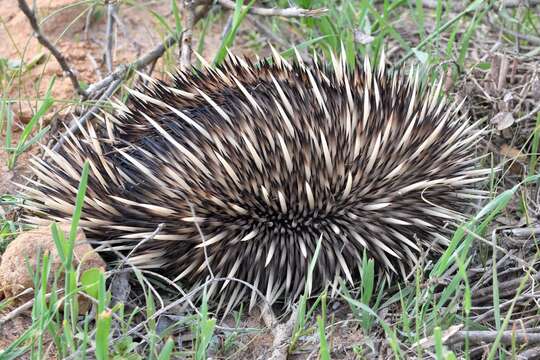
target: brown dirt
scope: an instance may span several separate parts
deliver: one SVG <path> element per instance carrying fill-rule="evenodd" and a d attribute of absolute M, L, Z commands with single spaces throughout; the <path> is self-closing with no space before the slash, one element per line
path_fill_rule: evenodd
<path fill-rule="evenodd" d="M 16 317 L 12 320 L 4 324 L 0 330 L 0 351 L 6 348 L 22 334 L 27 329 L 32 325 L 32 320 L 30 316 L 26 315 L 22 315 Z M 24 360 L 24 357 L 20 358 Z"/>
<path fill-rule="evenodd" d="M 0 0 L 2 11 L 2 19 L 5 24 L 0 30 L 0 38 L 7 40 L 0 43 L 0 57 L 28 62 L 43 55 L 41 62 L 31 70 L 15 78 L 8 94 L 11 98 L 19 100 L 14 108 L 18 120 L 23 123 L 29 120 L 35 107 L 35 99 L 43 96 L 53 75 L 57 78 L 52 93 L 55 99 L 70 100 L 76 95 L 68 77 L 63 74 L 61 68 L 54 58 L 49 57 L 49 52 L 39 44 L 32 34 L 32 30 L 25 16 L 19 9 L 15 0 Z M 105 18 L 93 16 L 89 28 L 85 31 L 86 14 L 90 11 L 87 4 L 69 7 L 75 1 L 69 0 L 38 0 L 37 5 L 41 19 L 45 19 L 42 25 L 43 32 L 52 41 L 63 54 L 81 82 L 90 83 L 98 80 L 99 76 L 106 73 L 103 58 L 102 42 L 105 35 Z M 122 14 L 123 28 L 130 37 L 117 36 L 118 42 L 114 56 L 114 63 L 119 64 L 133 61 L 140 53 L 149 49 L 160 40 L 154 31 L 140 31 L 154 27 L 151 20 L 143 11 L 129 8 Z"/>
<path fill-rule="evenodd" d="M 38 43 L 26 18 L 19 9 L 16 0 L 0 0 L 1 16 L 5 26 L 0 27 L 0 39 L 6 39 L 0 43 L 0 58 L 28 62 L 42 56 L 39 64 L 20 76 L 15 77 L 8 93 L 9 97 L 18 100 L 13 109 L 20 123 L 26 123 L 31 117 L 36 108 L 36 99 L 44 95 L 53 76 L 57 78 L 52 93 L 54 99 L 65 100 L 76 99 L 76 94 L 68 77 L 64 75 L 60 66 L 55 59 L 49 56 L 49 52 Z M 78 3 L 72 0 L 37 0 L 37 6 L 43 32 L 57 47 L 65 57 L 80 81 L 89 84 L 94 82 L 107 73 L 104 61 L 104 46 L 106 31 L 106 18 L 103 14 L 107 10 L 102 7 L 99 12 L 103 15 L 93 15 L 87 29 L 85 25 L 89 8 L 87 4 L 72 6 Z M 113 56 L 114 65 L 130 63 L 160 42 L 162 37 L 156 30 L 161 28 L 145 9 L 123 6 L 118 16 L 121 22 L 117 29 L 116 44 Z M 205 40 L 207 46 L 202 56 L 209 57 L 219 46 L 220 31 L 210 31 Z M 167 2 L 152 6 L 151 10 L 164 15 L 168 13 Z"/>

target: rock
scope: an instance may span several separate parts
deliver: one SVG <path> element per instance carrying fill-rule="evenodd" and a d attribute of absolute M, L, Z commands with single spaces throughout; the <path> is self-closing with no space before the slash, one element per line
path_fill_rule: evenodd
<path fill-rule="evenodd" d="M 22 101 L 17 103 L 12 106 L 12 110 L 15 116 L 15 120 L 21 127 L 29 123 L 31 119 L 34 114 L 34 109 L 30 102 Z M 15 131 L 19 130 L 18 126 L 13 128 L 14 132 Z"/>
<path fill-rule="evenodd" d="M 36 229 L 21 233 L 18 237 L 9 244 L 5 252 L 2 256 L 2 260 L 0 266 L 0 294 L 7 298 L 15 296 L 19 294 L 27 288 L 33 288 L 33 281 L 28 269 L 27 262 L 31 266 L 35 266 L 38 254 L 50 253 L 51 268 L 48 285 L 52 285 L 54 274 L 59 270 L 62 265 L 52 235 L 50 226 L 45 226 Z M 77 234 L 73 255 L 73 263 L 75 267 L 80 266 L 80 274 L 90 268 L 96 267 L 105 269 L 105 263 L 101 258 L 86 241 L 86 237 L 80 229 Z M 70 224 L 61 224 L 59 227 L 67 238 L 69 232 Z M 57 288 L 62 288 L 64 285 L 64 278 L 62 273 L 58 279 Z M 88 304 L 84 304 L 84 298 L 80 296 L 80 309 L 83 311 L 88 308 Z M 26 295 L 19 298 L 17 302 L 22 301 L 27 301 L 32 298 L 32 295 Z"/>

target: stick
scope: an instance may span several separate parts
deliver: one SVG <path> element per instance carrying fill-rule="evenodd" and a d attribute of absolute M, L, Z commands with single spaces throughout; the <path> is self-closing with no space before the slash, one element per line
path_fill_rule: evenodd
<path fill-rule="evenodd" d="M 147 242 L 152 240 L 160 233 L 163 228 L 165 224 L 164 223 L 160 223 L 154 231 L 149 235 L 139 242 L 132 249 L 123 261 L 119 266 L 122 267 L 125 265 L 125 262 L 128 261 L 131 256 L 135 253 L 137 249 Z"/>
<path fill-rule="evenodd" d="M 540 5 L 540 0 L 502 0 L 498 6 L 498 7 L 507 8 L 512 8 L 521 6 L 526 7 L 532 8 L 532 7 Z M 423 0 L 423 6 L 430 9 L 436 9 L 438 4 L 437 0 Z M 454 8 L 454 11 L 462 11 L 465 6 L 459 5 Z M 447 6 L 443 4 L 444 8 Z"/>
<path fill-rule="evenodd" d="M 88 93 L 83 89 L 81 87 L 78 81 L 77 77 L 68 64 L 66 59 L 58 49 L 45 37 L 41 31 L 34 13 L 28 6 L 25 0 L 18 0 L 19 7 L 28 19 L 39 43 L 48 49 L 55 58 L 60 65 L 62 69 L 68 76 L 71 81 L 73 86 L 79 95 L 86 99 L 88 97 Z"/>
<path fill-rule="evenodd" d="M 518 38 L 526 41 L 535 46 L 540 46 L 540 37 L 535 36 L 526 34 L 522 34 L 508 29 L 504 28 L 497 27 L 505 33 Z"/>
<path fill-rule="evenodd" d="M 490 343 L 494 342 L 498 334 L 498 331 L 458 331 L 445 342 L 445 345 L 450 345 L 460 343 L 467 339 L 472 343 L 478 344 L 483 343 Z M 519 344 L 531 344 L 540 343 L 540 334 L 538 333 L 519 331 L 512 331 L 504 331 L 501 338 L 501 343 L 507 345 L 511 345 L 513 341 Z"/>
<path fill-rule="evenodd" d="M 320 16 L 327 12 L 328 9 L 324 8 L 318 9 L 306 9 L 293 7 L 284 9 L 274 8 L 270 8 L 252 7 L 247 11 L 251 14 L 259 15 L 264 16 L 271 16 L 294 17 L 313 17 Z M 218 0 L 218 3 L 222 6 L 228 9 L 233 10 L 235 9 L 235 2 L 230 0 Z"/>
<path fill-rule="evenodd" d="M 525 237 L 529 237 L 533 235 L 540 235 L 540 227 L 536 227 L 532 228 L 517 228 L 505 230 L 502 232 L 506 235 L 511 235 L 515 237 L 521 237 L 519 238 Z"/>
<path fill-rule="evenodd" d="M 110 1 L 107 7 L 107 16 L 106 39 L 106 45 L 105 58 L 108 72 L 112 72 L 113 68 L 113 47 L 114 43 L 113 38 L 113 28 L 115 21 L 115 17 L 114 15 L 116 11 L 116 5 Z"/>
<path fill-rule="evenodd" d="M 273 349 L 272 354 L 269 359 L 274 360 L 286 360 L 291 338 L 298 315 L 298 307 L 295 308 L 291 314 L 289 320 L 285 323 L 280 323 L 276 325 L 276 321 L 272 311 L 268 306 L 263 309 L 263 319 L 265 323 L 271 330 L 274 338 L 272 346 Z"/>
<path fill-rule="evenodd" d="M 522 360 L 531 359 L 538 359 L 540 356 L 540 347 L 535 347 L 524 351 L 518 355 L 518 359 Z"/>
<path fill-rule="evenodd" d="M 528 119 L 535 115 L 536 113 L 540 112 L 540 103 L 539 105 L 535 107 L 532 111 L 525 115 L 515 120 L 515 123 L 518 123 Z"/>
<path fill-rule="evenodd" d="M 104 102 L 110 98 L 120 83 L 121 83 L 122 79 L 117 79 L 112 83 L 111 83 L 107 89 L 92 107 L 82 116 L 78 120 L 72 121 L 67 131 L 63 134 L 61 136 L 57 143 L 53 146 L 52 151 L 55 152 L 61 148 L 65 141 L 69 133 L 75 133 L 78 128 L 82 126 L 85 122 L 89 120 Z"/>
<path fill-rule="evenodd" d="M 99 106 L 110 97 L 121 82 L 130 69 L 139 70 L 154 62 L 163 55 L 164 52 L 179 40 L 174 34 L 168 36 L 164 41 L 153 49 L 149 51 L 135 61 L 128 65 L 119 66 L 116 70 L 104 78 L 89 86 L 86 92 L 86 96 L 95 95 L 104 88 L 108 88 L 89 111 L 76 121 L 72 122 L 69 127 L 68 133 L 70 132 L 75 133 L 79 127 L 83 125 L 87 120 L 91 118 L 94 112 L 98 110 Z M 193 25 L 204 16 L 210 7 L 205 5 L 203 9 L 193 15 Z M 62 146 L 66 139 L 67 134 L 63 134 L 51 150 L 56 151 Z M 114 11 L 112 16 L 114 17 Z"/>
<path fill-rule="evenodd" d="M 130 69 L 140 70 L 159 57 L 169 48 L 179 40 L 173 35 L 171 35 L 166 38 L 164 42 L 160 44 L 153 49 L 142 56 L 131 64 L 119 66 L 115 71 L 101 80 L 89 86 L 86 92 L 90 95 L 110 85 L 114 81 L 123 78 Z"/>
<path fill-rule="evenodd" d="M 504 0 L 502 4 L 503 7 L 508 7 L 506 8 L 513 7 L 517 7 L 522 6 L 527 7 L 531 7 L 535 6 L 540 5 L 540 0 Z"/>
<path fill-rule="evenodd" d="M 192 45 L 193 32 L 193 28 L 195 23 L 195 6 L 194 1 L 188 0 L 183 0 L 184 5 L 185 23 L 186 24 L 184 30 L 181 43 L 180 64 L 180 69 L 183 70 L 189 69 L 191 67 Z"/>
<path fill-rule="evenodd" d="M 0 319 L 0 328 L 7 322 L 13 319 L 19 315 L 27 310 L 31 309 L 34 303 L 34 299 L 31 299 L 16 308 Z M 31 288 L 27 288 L 21 293 L 16 296 L 17 297 L 24 296 L 22 295 L 32 294 L 34 290 Z M 46 295 L 50 297 L 50 294 Z"/>

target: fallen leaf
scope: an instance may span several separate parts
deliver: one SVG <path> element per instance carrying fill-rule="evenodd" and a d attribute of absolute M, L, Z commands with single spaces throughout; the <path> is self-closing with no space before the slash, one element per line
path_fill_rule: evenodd
<path fill-rule="evenodd" d="M 463 324 L 459 324 L 450 327 L 442 332 L 442 342 L 443 344 L 451 337 L 463 328 Z M 434 338 L 433 336 L 429 336 L 422 339 L 412 345 L 413 348 L 420 346 L 423 348 L 429 348 L 434 346 Z"/>
<path fill-rule="evenodd" d="M 512 113 L 510 112 L 501 112 L 497 114 L 492 118 L 490 123 L 496 126 L 497 130 L 504 130 L 504 129 L 508 128 L 514 124 L 515 120 Z"/>
<path fill-rule="evenodd" d="M 357 43 L 365 45 L 370 43 L 373 42 L 374 38 L 374 37 L 359 30 L 356 30 L 354 33 L 354 39 Z"/>

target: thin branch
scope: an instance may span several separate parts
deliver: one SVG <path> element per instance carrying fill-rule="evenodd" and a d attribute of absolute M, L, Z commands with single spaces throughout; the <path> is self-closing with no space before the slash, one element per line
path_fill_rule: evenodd
<path fill-rule="evenodd" d="M 125 259 L 121 264 L 120 262 L 120 266 L 121 268 L 124 264 L 125 266 L 125 261 L 129 261 L 129 259 L 136 251 L 139 248 L 144 244 L 154 239 L 162 230 L 165 224 L 164 223 L 160 223 L 157 227 L 152 233 L 136 244 L 128 254 Z"/>
<path fill-rule="evenodd" d="M 184 19 L 185 24 L 184 31 L 182 37 L 180 59 L 180 69 L 185 70 L 191 67 L 192 45 L 193 33 L 193 29 L 195 22 L 195 5 L 194 1 L 188 0 L 183 0 L 184 7 L 185 21 Z"/>
<path fill-rule="evenodd" d="M 194 22 L 195 24 L 199 22 L 203 17 L 205 17 L 213 3 L 213 1 L 209 0 L 205 0 L 198 3 L 199 6 L 199 10 L 195 12 Z"/>
<path fill-rule="evenodd" d="M 444 344 L 447 345 L 455 344 L 463 342 L 467 339 L 472 343 L 476 344 L 485 343 L 493 343 L 497 337 L 498 331 L 495 330 L 491 331 L 459 331 L 447 339 Z M 540 334 L 538 333 L 519 331 L 508 331 L 504 331 L 501 338 L 501 344 L 510 345 L 514 342 L 518 344 L 535 344 L 540 343 Z"/>
<path fill-rule="evenodd" d="M 106 44 L 105 59 L 108 72 L 112 72 L 113 68 L 113 57 L 114 37 L 114 33 L 113 29 L 115 22 L 116 3 L 109 2 L 107 8 L 107 16 L 106 39 Z"/>
<path fill-rule="evenodd" d="M 139 70 L 153 63 L 162 56 L 165 51 L 179 41 L 175 34 L 171 34 L 163 42 L 130 64 L 120 66 L 113 72 L 104 78 L 89 86 L 85 94 L 86 97 L 95 95 L 106 88 L 106 90 L 90 110 L 77 120 L 71 123 L 67 132 L 75 133 L 79 127 L 89 120 L 104 102 L 109 99 L 120 84 L 130 69 Z M 193 26 L 208 11 L 209 7 L 205 6 L 202 10 L 193 15 Z M 66 139 L 67 134 L 63 134 L 51 150 L 56 151 L 62 146 Z"/>
<path fill-rule="evenodd" d="M 88 60 L 89 60 L 93 67 L 95 72 L 98 79 L 102 79 L 103 77 L 101 72 L 99 68 L 99 66 L 94 58 L 91 53 L 86 53 L 86 56 Z"/>
<path fill-rule="evenodd" d="M 34 303 L 34 299 L 32 299 L 22 304 L 4 316 L 0 319 L 0 327 L 1 327 L 7 322 L 13 319 L 22 313 L 32 308 L 32 307 Z M 15 298 L 17 298 L 21 297 L 25 295 L 33 294 L 34 290 L 31 288 L 27 288 L 22 292 L 18 294 Z"/>
<path fill-rule="evenodd" d="M 298 316 L 299 311 L 299 307 L 294 308 L 287 322 L 276 324 L 275 318 L 270 308 L 267 307 L 262 309 L 264 322 L 271 330 L 274 338 L 272 346 L 272 354 L 269 359 L 272 360 L 286 360 L 287 358 L 288 350 Z"/>
<path fill-rule="evenodd" d="M 265 16 L 271 16 L 294 17 L 313 17 L 320 16 L 327 12 L 327 8 L 315 9 L 306 9 L 294 7 L 284 9 L 276 8 L 272 8 L 252 7 L 247 11 L 251 14 Z M 218 3 L 222 6 L 228 9 L 235 10 L 235 2 L 231 0 L 218 0 Z"/>
<path fill-rule="evenodd" d="M 77 77 L 68 64 L 66 58 L 62 54 L 43 34 L 39 26 L 36 18 L 34 13 L 28 6 L 25 0 L 18 0 L 19 7 L 24 14 L 28 19 L 39 43 L 48 49 L 58 62 L 60 65 L 63 71 L 67 74 L 71 81 L 73 86 L 79 95 L 80 95 L 84 98 L 88 98 L 88 93 L 83 89 L 81 87 L 77 78 Z"/>
<path fill-rule="evenodd" d="M 206 266 L 209 272 L 211 278 L 215 277 L 210 264 L 208 254 L 206 240 L 203 232 L 199 225 L 199 221 L 198 221 L 192 204 L 188 201 L 188 202 L 194 222 L 195 225 L 201 238 L 201 243 L 203 246 L 204 253 Z"/>
<path fill-rule="evenodd" d="M 540 46 L 540 37 L 534 36 L 535 35 L 524 34 L 514 31 L 505 28 L 499 25 L 495 24 L 488 20 L 488 24 L 495 29 L 499 31 L 501 31 L 506 34 L 525 41 L 532 45 L 536 46 Z"/>
<path fill-rule="evenodd" d="M 132 44 L 135 48 L 135 51 L 137 58 L 140 54 L 141 50 L 143 46 L 138 40 L 133 37 L 128 29 L 122 20 L 118 15 L 118 5 L 116 9 L 116 10 L 113 14 L 113 16 L 115 23 L 117 27 L 122 33 L 123 38 L 132 39 Z"/>
<path fill-rule="evenodd" d="M 234 18 L 234 14 L 230 14 L 221 32 L 220 37 L 220 42 L 222 42 L 225 37 L 230 30 L 232 26 Z"/>
<path fill-rule="evenodd" d="M 540 111 L 540 104 L 537 106 L 531 111 L 525 115 L 515 120 L 515 123 L 518 123 L 531 118 Z"/>
<path fill-rule="evenodd" d="M 119 66 L 116 70 L 101 80 L 89 86 L 87 90 L 89 95 L 93 94 L 106 87 L 115 80 L 123 79 L 129 69 L 140 70 L 155 60 L 162 56 L 165 51 L 177 42 L 177 39 L 175 35 L 171 35 L 166 38 L 164 42 L 160 44 L 153 49 L 142 56 L 131 64 Z"/>
<path fill-rule="evenodd" d="M 496 6 L 503 8 L 513 8 L 522 6 L 527 8 L 531 8 L 540 5 L 540 0 L 503 0 Z M 438 5 L 438 0 L 423 0 L 423 7 L 431 9 L 436 9 Z M 461 11 L 466 7 L 460 4 L 456 6 L 450 6 L 451 9 L 455 11 Z M 444 7 L 447 7 L 446 3 L 441 5 Z"/>
<path fill-rule="evenodd" d="M 92 4 L 86 15 L 84 30 L 84 39 L 87 41 L 89 41 L 89 29 L 91 25 L 92 17 L 94 13 L 95 7 L 98 5 L 94 4 Z"/>
<path fill-rule="evenodd" d="M 536 359 L 540 358 L 540 347 L 533 347 L 533 348 L 525 350 L 518 355 L 518 359 L 524 359 L 522 360 L 529 359 Z"/>
<path fill-rule="evenodd" d="M 522 277 L 518 277 L 509 280 L 503 281 L 498 283 L 499 293 L 500 297 L 507 296 L 514 296 L 520 283 L 523 279 Z M 487 300 L 491 299 L 493 295 L 493 285 L 488 287 L 482 288 L 475 291 L 473 299 L 473 303 L 477 304 Z M 537 273 L 531 276 L 527 276 L 527 283 L 531 282 L 533 283 L 540 281 L 540 273 Z"/>
<path fill-rule="evenodd" d="M 503 230 L 503 233 L 510 236 L 522 238 L 525 237 L 527 238 L 533 235 L 540 235 L 540 227 L 534 227 L 530 228 L 515 228 L 511 229 Z"/>
<path fill-rule="evenodd" d="M 121 83 L 122 79 L 116 79 L 111 83 L 107 89 L 92 107 L 82 116 L 79 119 L 72 121 L 66 133 L 62 134 L 60 138 L 57 143 L 53 146 L 52 151 L 55 152 L 59 150 L 63 145 L 69 133 L 74 133 L 91 118 L 104 102 L 110 98 L 116 89 Z"/>
<path fill-rule="evenodd" d="M 540 5 L 540 0 L 503 0 L 502 5 L 502 6 L 507 8 L 523 6 L 524 7 L 532 7 Z"/>

